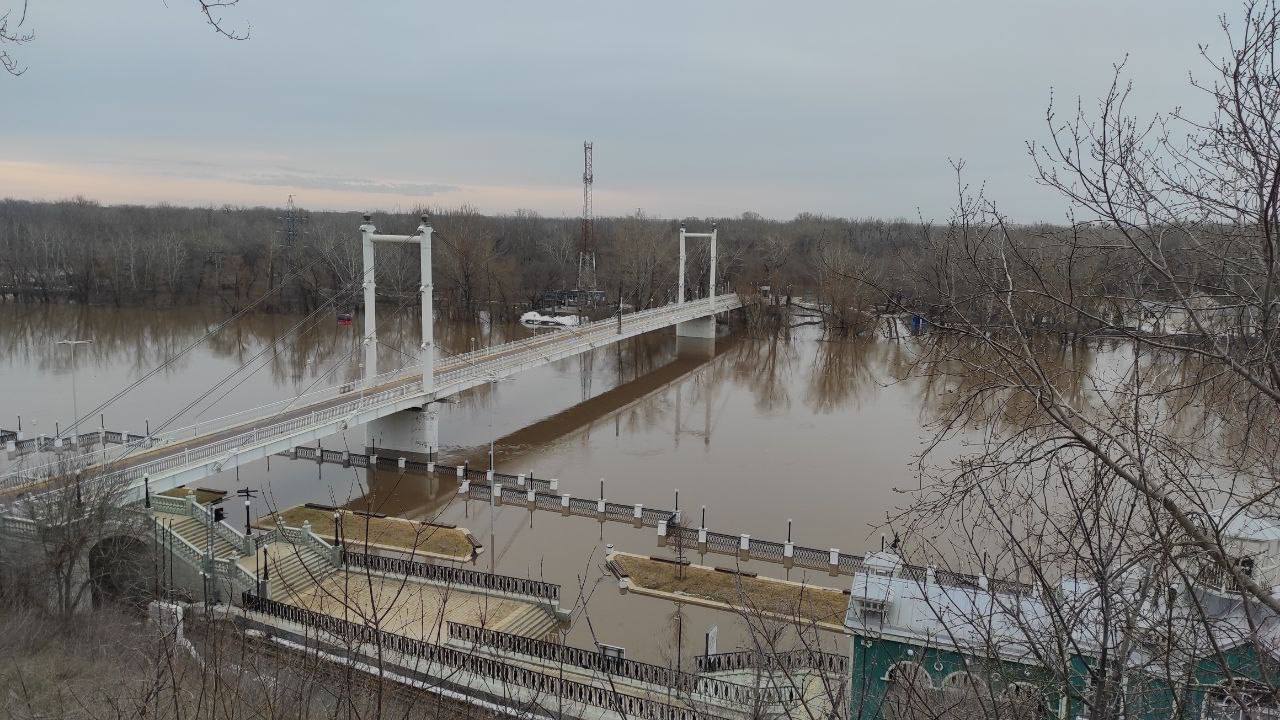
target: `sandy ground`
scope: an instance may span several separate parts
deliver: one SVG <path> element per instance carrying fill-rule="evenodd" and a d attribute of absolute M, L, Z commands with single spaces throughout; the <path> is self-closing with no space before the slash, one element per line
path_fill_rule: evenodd
<path fill-rule="evenodd" d="M 633 585 L 663 592 L 678 592 L 731 606 L 837 625 L 842 623 L 849 599 L 842 592 L 822 587 L 760 577 L 754 578 L 696 565 L 686 566 L 681 573 L 678 565 L 629 554 L 618 553 L 611 557 L 629 576 Z"/>
<path fill-rule="evenodd" d="M 343 510 L 341 518 L 341 529 L 346 543 L 354 550 L 360 550 L 364 543 L 416 553 L 427 553 L 466 562 L 474 556 L 474 548 L 464 529 L 450 528 L 395 517 L 378 518 Z M 304 521 L 309 521 L 315 534 L 331 541 L 334 533 L 333 511 L 303 506 L 297 506 L 277 513 L 284 524 L 293 527 L 301 527 Z M 255 521 L 254 526 L 263 529 L 272 529 L 276 523 L 269 515 Z"/>

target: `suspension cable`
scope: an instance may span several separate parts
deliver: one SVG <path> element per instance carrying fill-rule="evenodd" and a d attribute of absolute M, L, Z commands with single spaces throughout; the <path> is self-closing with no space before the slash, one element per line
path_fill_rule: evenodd
<path fill-rule="evenodd" d="M 359 282 L 350 283 L 307 315 L 276 336 L 271 342 L 264 345 L 254 356 L 226 375 L 198 397 L 173 414 L 158 426 L 157 430 L 163 430 L 193 407 L 197 405 L 227 383 L 248 365 L 254 362 L 303 325 L 318 317 L 320 312 L 324 311 L 337 302 L 363 285 L 364 279 L 376 271 L 376 261 L 375 265 L 362 275 Z M 234 389 L 254 374 L 250 373 L 228 392 Z"/>
<path fill-rule="evenodd" d="M 176 354 L 171 356 L 139 378 L 130 383 L 103 402 L 74 421 L 66 432 L 74 434 L 80 423 L 103 411 L 118 400 L 163 370 L 211 337 L 259 306 L 274 294 L 281 292 L 286 285 L 286 281 L 302 274 L 319 262 L 320 257 L 313 259 L 305 266 L 284 277 L 278 285 L 189 344 Z"/>

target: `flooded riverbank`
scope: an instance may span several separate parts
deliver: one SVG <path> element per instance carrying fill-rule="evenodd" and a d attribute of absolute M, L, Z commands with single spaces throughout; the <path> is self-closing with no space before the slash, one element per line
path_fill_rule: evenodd
<path fill-rule="evenodd" d="M 900 381 L 913 339 L 827 341 L 814 326 L 765 338 L 732 334 L 718 338 L 713 349 L 682 353 L 673 332 L 658 332 L 539 368 L 459 396 L 441 408 L 443 456 L 487 468 L 491 449 L 498 470 L 559 479 L 561 491 L 594 498 L 600 491 L 615 502 L 673 508 L 678 488 L 680 509 L 718 531 L 784 540 L 790 518 L 796 543 L 859 553 L 878 548 L 884 518 L 907 502 L 901 491 L 916 488 L 915 455 L 923 448 L 937 389 L 916 381 Z M 20 409 L 27 434 L 50 433 L 70 422 L 75 408 L 87 418 L 81 425 L 133 431 L 189 425 L 360 376 L 359 332 L 326 316 L 273 343 L 301 318 L 274 315 L 246 317 L 196 345 L 221 319 L 216 312 L 193 308 L 158 312 L 65 306 L 18 309 L 16 321 L 0 328 L 0 381 L 6 390 L 0 426 L 13 426 Z M 206 479 L 201 485 L 229 490 L 244 486 L 262 490 L 254 515 L 307 502 L 349 506 L 468 527 L 485 546 L 478 568 L 561 583 L 566 607 L 577 603 L 581 615 L 569 638 L 580 645 L 600 642 L 627 647 L 629 656 L 656 661 L 669 652 L 670 602 L 633 595 L 621 596 L 602 566 L 606 548 L 666 556 L 653 530 L 458 499 L 455 486 L 412 473 L 365 470 L 274 458 Z M 453 354 L 539 332 L 526 327 L 436 322 L 442 351 Z M 382 370 L 413 361 L 417 318 L 389 313 L 380 334 Z M 686 637 L 699 637 L 709 624 L 720 625 L 722 650 L 744 641 L 736 618 L 711 609 L 685 607 Z M 846 579 L 755 562 L 751 571 L 842 588 Z M 324 439 L 323 447 L 358 452 L 365 448 L 363 427 Z M 174 356 L 176 360 L 100 412 L 94 409 Z M 71 352 L 55 341 L 75 337 L 95 341 L 76 350 L 74 402 Z M 690 555 L 708 565 L 733 565 L 732 557 Z M 685 643 L 684 655 L 702 651 L 699 643 Z"/>

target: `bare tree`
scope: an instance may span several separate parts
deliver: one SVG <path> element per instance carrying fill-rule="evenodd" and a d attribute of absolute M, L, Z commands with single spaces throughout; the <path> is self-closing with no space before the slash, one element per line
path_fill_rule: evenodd
<path fill-rule="evenodd" d="M 1225 657 L 1228 646 L 1264 647 L 1262 625 L 1280 609 L 1272 589 L 1276 558 L 1240 547 L 1240 523 L 1275 523 L 1280 375 L 1276 352 L 1277 231 L 1280 227 L 1280 81 L 1275 63 L 1280 16 L 1274 3 L 1250 0 L 1235 25 L 1222 18 L 1227 51 L 1220 59 L 1202 47 L 1211 78 L 1193 81 L 1205 112 L 1182 108 L 1144 121 L 1129 115 L 1122 63 L 1095 113 L 1080 102 L 1065 122 L 1050 104 L 1048 142 L 1029 145 L 1041 181 L 1071 203 L 1065 228 L 1018 228 L 980 191 L 957 182 L 958 203 L 951 223 L 933 243 L 926 282 L 935 289 L 931 304 L 912 308 L 938 330 L 922 342 L 914 371 L 937 393 L 935 445 L 954 439 L 968 443 L 958 461 L 922 464 L 926 481 L 912 506 L 896 519 L 917 551 L 963 565 L 987 578 L 1029 583 L 1031 596 L 1011 592 L 990 611 L 1012 626 L 1026 656 L 1053 674 L 1053 684 L 1096 718 L 1126 716 L 1137 706 L 1177 714 L 1195 700 L 1207 666 L 1222 679 L 1216 691 L 1239 708 L 1276 692 L 1275 678 L 1242 672 Z M 1122 339 L 1102 348 L 1074 341 L 1089 333 Z M 986 632 L 984 652 L 1000 651 L 999 633 Z M 1091 658 L 1085 671 L 1072 665 L 1073 658 Z M 1043 612 L 1033 621 L 1027 602 Z"/>
<path fill-rule="evenodd" d="M 3 48 L 7 46 L 18 46 L 29 43 L 35 38 L 32 31 L 23 29 L 27 18 L 28 2 L 24 0 L 18 16 L 14 18 L 13 9 L 6 10 L 0 16 L 0 65 L 11 75 L 16 77 L 25 73 L 26 67 L 20 64 L 18 60 L 12 56 L 9 50 Z"/>
<path fill-rule="evenodd" d="M 5 46 L 19 46 L 27 44 L 35 39 L 34 30 L 25 29 L 30 0 L 23 0 L 20 10 L 15 19 L 13 8 L 0 13 L 0 66 L 13 77 L 21 76 L 28 68 L 19 62 Z M 208 25 L 218 34 L 233 40 L 247 40 L 250 34 L 250 27 L 246 24 L 243 29 L 232 28 L 223 15 L 224 11 L 238 5 L 240 0 L 195 0 L 197 7 Z"/>

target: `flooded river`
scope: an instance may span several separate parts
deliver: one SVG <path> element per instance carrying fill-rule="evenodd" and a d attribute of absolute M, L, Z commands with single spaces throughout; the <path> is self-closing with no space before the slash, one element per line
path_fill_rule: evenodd
<path fill-rule="evenodd" d="M 924 444 L 933 391 L 916 381 L 895 382 L 913 340 L 825 341 L 816 327 L 801 327 L 786 336 L 761 339 L 732 334 L 717 339 L 713 353 L 680 354 L 672 329 L 532 370 L 454 398 L 440 414 L 444 459 L 468 458 L 473 467 L 487 467 L 491 440 L 498 470 L 559 479 L 562 492 L 595 497 L 601 480 L 610 501 L 672 507 L 678 488 L 680 509 L 696 514 L 705 505 L 708 528 L 783 541 L 791 518 L 796 543 L 857 553 L 879 549 L 879 522 L 907 500 L 898 490 L 917 487 L 912 462 Z M 52 434 L 79 413 L 83 430 L 106 428 L 139 433 L 187 426 L 360 376 L 359 325 L 341 326 L 330 316 L 295 327 L 303 318 L 279 315 L 248 316 L 183 352 L 226 317 L 212 307 L 168 310 L 8 306 L 0 332 L 0 427 L 15 429 L 19 414 L 26 435 Z M 656 662 L 670 656 L 670 603 L 619 592 L 600 560 L 606 545 L 639 553 L 660 553 L 653 530 L 513 508 L 461 502 L 451 486 L 432 490 L 421 476 L 382 472 L 369 479 L 363 470 L 277 458 L 205 479 L 203 486 L 226 489 L 248 485 L 263 490 L 253 514 L 306 502 L 362 505 L 371 501 L 382 512 L 464 525 L 487 546 L 476 566 L 560 583 L 566 607 L 584 597 L 591 622 L 576 622 L 569 641 L 588 646 L 595 641 L 626 647 L 628 656 Z M 539 332 L 521 327 L 493 327 L 440 320 L 436 331 L 442 353 L 450 354 Z M 410 363 L 417 344 L 417 318 L 384 311 L 380 371 Z M 700 652 L 705 628 L 718 624 L 722 652 L 743 641 L 737 618 L 707 609 L 685 609 L 684 656 Z M 360 428 L 325 439 L 325 448 L 364 451 L 364 431 Z M 848 580 L 795 569 L 789 576 L 843 588 Z M 101 410 L 96 408 L 177 354 L 179 358 Z M 780 566 L 752 563 L 760 574 L 787 575 Z M 732 565 L 734 559 L 708 554 L 705 564 Z M 62 339 L 92 339 L 73 350 Z M 832 638 L 831 650 L 848 651 Z"/>

